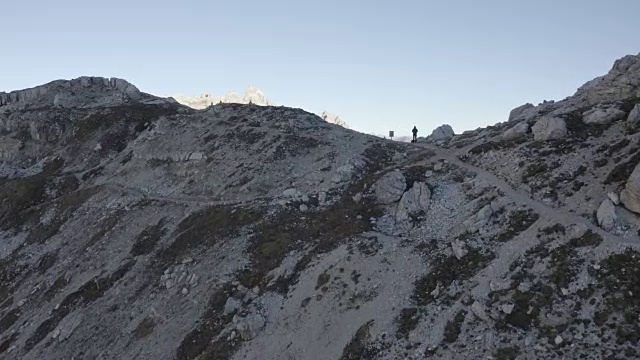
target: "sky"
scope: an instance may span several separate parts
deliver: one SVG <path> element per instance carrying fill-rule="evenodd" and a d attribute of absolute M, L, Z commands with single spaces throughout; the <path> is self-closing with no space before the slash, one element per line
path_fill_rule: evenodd
<path fill-rule="evenodd" d="M 327 110 L 340 116 L 355 130 L 378 134 L 410 135 L 414 124 L 422 137 L 441 124 L 450 124 L 456 133 L 505 121 L 511 109 L 522 104 L 564 99 L 589 79 L 606 74 L 615 60 L 625 55 L 640 53 L 638 22 L 640 0 L 465 0 L 325 1 L 275 0 L 268 1 L 144 0 L 89 1 L 85 0 L 6 1 L 0 14 L 4 35 L 0 44 L 0 92 L 36 86 L 57 79 L 69 79 L 85 75 L 124 78 L 145 92 L 160 95 L 241 92 L 251 84 L 260 88 L 272 102 L 317 113 Z"/>

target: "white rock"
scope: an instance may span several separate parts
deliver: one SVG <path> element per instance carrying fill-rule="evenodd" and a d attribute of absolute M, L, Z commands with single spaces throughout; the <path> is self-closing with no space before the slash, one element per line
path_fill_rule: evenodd
<path fill-rule="evenodd" d="M 254 339 L 264 327 L 267 324 L 263 316 L 259 314 L 252 314 L 244 318 L 238 318 L 237 323 L 237 329 L 240 335 L 243 340 L 248 341 Z"/>
<path fill-rule="evenodd" d="M 415 182 L 411 189 L 403 194 L 396 213 L 396 221 L 401 222 L 405 222 L 409 220 L 411 216 L 428 210 L 430 203 L 431 192 L 424 182 Z"/>
<path fill-rule="evenodd" d="M 607 195 L 610 200 L 616 205 L 620 205 L 620 200 L 619 196 L 615 193 L 613 192 L 609 192 Z"/>
<path fill-rule="evenodd" d="M 615 107 L 609 107 L 607 108 L 595 108 L 583 113 L 583 117 L 582 121 L 586 124 L 607 124 L 624 118 L 625 114 L 623 111 Z"/>
<path fill-rule="evenodd" d="M 242 305 L 242 303 L 238 300 L 233 297 L 229 297 L 226 302 L 223 311 L 224 315 L 228 315 L 239 309 Z"/>
<path fill-rule="evenodd" d="M 491 280 L 489 284 L 491 291 L 495 292 L 509 289 L 511 287 L 512 281 L 508 279 L 504 280 L 500 280 L 502 281 L 496 280 Z"/>
<path fill-rule="evenodd" d="M 424 178 L 428 178 L 432 176 L 433 176 L 433 171 L 429 170 L 427 170 L 424 175 L 426 177 Z"/>
<path fill-rule="evenodd" d="M 611 200 L 607 197 L 601 204 L 597 212 L 597 217 L 598 223 L 603 229 L 608 231 L 612 230 L 615 226 L 616 221 L 617 217 L 616 213 L 615 206 Z"/>
<path fill-rule="evenodd" d="M 502 311 L 506 314 L 511 314 L 515 306 L 514 304 L 503 304 L 501 307 Z"/>
<path fill-rule="evenodd" d="M 165 284 L 165 287 L 168 289 L 172 288 L 174 284 L 173 284 L 172 280 L 167 280 Z"/>
<path fill-rule="evenodd" d="M 627 209 L 636 213 L 640 213 L 640 163 L 634 169 L 632 173 L 626 182 L 625 189 L 621 192 L 620 197 L 621 202 Z"/>
<path fill-rule="evenodd" d="M 318 201 L 320 204 L 324 204 L 326 201 L 327 197 L 327 193 L 325 192 L 319 192 L 318 195 Z"/>
<path fill-rule="evenodd" d="M 543 117 L 536 122 L 532 127 L 532 131 L 534 135 L 534 140 L 539 141 L 544 141 L 563 138 L 567 136 L 567 130 L 565 121 L 563 119 L 556 117 Z"/>
<path fill-rule="evenodd" d="M 559 335 L 556 336 L 554 341 L 556 345 L 559 345 L 563 343 L 564 339 Z"/>
<path fill-rule="evenodd" d="M 94 151 L 100 151 L 102 148 L 101 144 L 99 143 L 98 142 L 94 148 Z"/>
<path fill-rule="evenodd" d="M 431 135 L 426 138 L 431 141 L 436 141 L 449 139 L 453 137 L 455 135 L 453 130 L 451 126 L 447 124 L 444 124 L 434 129 Z"/>
<path fill-rule="evenodd" d="M 461 259 L 467 254 L 468 254 L 468 250 L 467 250 L 465 245 L 461 240 L 457 239 L 455 239 L 451 244 L 452 249 L 455 257 L 460 260 Z"/>
<path fill-rule="evenodd" d="M 587 226 L 583 224 L 572 224 L 568 229 L 567 233 L 570 239 L 576 239 L 580 238 L 586 234 L 588 230 L 589 230 Z"/>
<path fill-rule="evenodd" d="M 637 126 L 640 121 L 640 104 L 636 104 L 630 113 L 627 119 L 627 125 L 633 127 Z"/>
<path fill-rule="evenodd" d="M 523 121 L 514 126 L 507 130 L 502 134 L 502 138 L 505 140 L 511 140 L 519 138 L 526 136 L 526 135 L 529 130 L 529 126 L 527 122 Z"/>
<path fill-rule="evenodd" d="M 381 204 L 390 204 L 398 201 L 404 194 L 406 186 L 406 180 L 401 171 L 393 171 L 386 174 L 377 181 L 373 186 L 377 202 Z"/>
<path fill-rule="evenodd" d="M 443 164 L 441 162 L 437 162 L 433 167 L 434 171 L 438 171 L 438 172 L 442 170 L 443 168 Z"/>
<path fill-rule="evenodd" d="M 481 320 L 486 322 L 490 322 L 490 319 L 486 312 L 484 305 L 479 302 L 480 301 L 476 301 L 472 304 L 471 309 L 475 316 L 479 318 Z"/>
<path fill-rule="evenodd" d="M 513 121 L 520 117 L 524 113 L 528 110 L 535 108 L 534 104 L 529 103 L 525 103 L 527 104 L 522 105 L 511 110 L 510 114 L 509 115 L 508 121 Z"/>
<path fill-rule="evenodd" d="M 309 209 L 307 205 L 303 204 L 302 203 L 299 207 L 300 211 L 303 212 L 307 212 Z"/>
<path fill-rule="evenodd" d="M 188 290 L 186 287 L 182 289 L 181 292 L 183 295 L 187 295 L 188 294 Z"/>

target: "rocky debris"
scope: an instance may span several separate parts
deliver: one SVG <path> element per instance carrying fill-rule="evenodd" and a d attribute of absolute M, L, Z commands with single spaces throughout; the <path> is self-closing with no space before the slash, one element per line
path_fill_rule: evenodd
<path fill-rule="evenodd" d="M 427 140 L 432 141 L 439 141 L 446 140 L 452 138 L 455 134 L 451 126 L 447 124 L 445 124 L 440 126 L 433 130 L 433 132 L 427 138 Z"/>
<path fill-rule="evenodd" d="M 502 138 L 505 140 L 512 140 L 524 137 L 528 133 L 529 129 L 529 125 L 528 123 L 523 121 L 510 128 L 507 130 L 502 134 Z"/>
<path fill-rule="evenodd" d="M 259 313 L 251 313 L 246 316 L 242 317 L 242 316 L 235 315 L 232 322 L 236 325 L 236 329 L 240 335 L 243 340 L 249 341 L 257 337 L 259 333 L 263 330 L 266 324 L 265 318 Z"/>
<path fill-rule="evenodd" d="M 489 222 L 490 218 L 497 209 L 497 205 L 492 203 L 484 206 L 474 215 L 469 218 L 463 222 L 463 226 L 467 227 L 469 232 L 476 232 L 478 231 Z"/>
<path fill-rule="evenodd" d="M 303 193 L 297 189 L 295 188 L 290 188 L 285 190 L 282 194 L 284 198 L 290 201 L 300 201 L 304 203 L 310 202 L 309 201 L 309 196 Z"/>
<path fill-rule="evenodd" d="M 490 285 L 490 289 L 492 292 L 496 292 L 506 290 L 510 288 L 512 283 L 512 281 L 508 279 L 504 280 L 500 280 L 496 279 L 497 280 L 491 280 L 489 284 Z"/>
<path fill-rule="evenodd" d="M 396 213 L 396 221 L 401 222 L 409 221 L 411 217 L 427 211 L 430 203 L 431 192 L 425 183 L 421 182 L 415 182 L 411 189 L 410 189 L 403 194 Z"/>
<path fill-rule="evenodd" d="M 514 304 L 504 304 L 500 306 L 502 307 L 501 308 L 502 312 L 508 315 L 509 314 L 511 314 L 515 306 Z"/>
<path fill-rule="evenodd" d="M 198 282 L 198 276 L 195 274 L 189 274 L 186 267 L 187 262 L 183 264 L 169 267 L 164 271 L 163 275 L 161 275 L 160 280 L 166 289 L 170 289 L 176 286 L 185 285 L 191 287 L 197 286 Z"/>
<path fill-rule="evenodd" d="M 611 106 L 602 108 L 598 107 L 592 109 L 584 113 L 583 114 L 583 122 L 586 124 L 600 124 L 598 125 L 607 124 L 619 120 L 623 119 L 625 115 L 625 112 L 615 107 Z"/>
<path fill-rule="evenodd" d="M 634 169 L 627 181 L 624 189 L 620 195 L 620 200 L 623 205 L 629 210 L 640 214 L 640 163 Z"/>
<path fill-rule="evenodd" d="M 612 230 L 615 226 L 617 216 L 616 215 L 615 206 L 613 202 L 607 197 L 601 204 L 597 211 L 597 216 L 598 224 L 604 229 L 608 231 Z"/>
<path fill-rule="evenodd" d="M 517 107 L 512 110 L 511 111 L 509 115 L 508 121 L 511 122 L 519 118 L 528 110 L 534 109 L 535 107 L 532 103 L 527 103 L 525 104 Z"/>
<path fill-rule="evenodd" d="M 543 117 L 536 122 L 532 127 L 532 131 L 534 135 L 534 140 L 539 141 L 544 141 L 565 138 L 567 135 L 567 129 L 565 121 L 563 119 L 556 117 Z"/>
<path fill-rule="evenodd" d="M 559 335 L 557 335 L 554 340 L 554 343 L 557 345 L 559 345 L 563 343 L 564 341 L 564 339 Z"/>
<path fill-rule="evenodd" d="M 627 120 L 627 125 L 631 127 L 636 127 L 640 122 L 640 104 L 636 104 L 632 110 L 629 114 Z"/>
<path fill-rule="evenodd" d="M 376 198 L 378 203 L 387 205 L 399 201 L 405 192 L 406 186 L 406 179 L 402 172 L 396 170 L 388 173 L 381 177 L 373 186 Z"/>
<path fill-rule="evenodd" d="M 223 312 L 226 316 L 238 310 L 242 307 L 242 302 L 239 300 L 233 297 L 229 297 L 225 303 Z"/>
<path fill-rule="evenodd" d="M 487 323 L 491 323 L 491 319 L 488 314 L 487 314 L 485 305 L 479 302 L 480 301 L 476 301 L 472 304 L 471 309 L 474 315 L 479 319 Z"/>
<path fill-rule="evenodd" d="M 568 235 L 570 239 L 578 239 L 584 236 L 587 232 L 589 230 L 587 226 L 583 224 L 572 224 L 567 230 L 567 235 Z"/>

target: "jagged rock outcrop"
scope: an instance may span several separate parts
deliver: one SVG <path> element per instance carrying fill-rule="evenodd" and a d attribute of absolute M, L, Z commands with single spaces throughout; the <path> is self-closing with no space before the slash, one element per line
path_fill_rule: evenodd
<path fill-rule="evenodd" d="M 640 122 L 640 104 L 636 104 L 632 110 L 629 114 L 627 118 L 627 125 L 631 127 L 637 127 Z"/>
<path fill-rule="evenodd" d="M 427 138 L 428 141 L 440 141 L 449 139 L 453 137 L 454 136 L 454 132 L 451 126 L 447 124 L 445 124 L 440 126 L 433 130 L 433 132 Z"/>
<path fill-rule="evenodd" d="M 527 103 L 525 104 L 515 108 L 510 112 L 508 120 L 510 122 L 515 120 L 521 117 L 526 111 L 534 108 L 535 107 L 532 103 Z"/>
<path fill-rule="evenodd" d="M 592 109 L 588 111 L 583 114 L 583 122 L 586 124 L 600 124 L 598 125 L 607 124 L 622 119 L 626 116 L 625 112 L 613 106 L 611 106 L 602 108 L 598 107 Z"/>
<path fill-rule="evenodd" d="M 400 200 L 405 192 L 406 186 L 406 177 L 399 171 L 394 171 L 385 175 L 376 182 L 374 186 L 374 190 L 377 201 L 381 204 L 391 204 Z"/>
<path fill-rule="evenodd" d="M 640 164 L 636 166 L 626 182 L 625 189 L 621 192 L 620 196 L 620 200 L 623 205 L 629 210 L 640 214 Z"/>
<path fill-rule="evenodd" d="M 430 203 L 431 193 L 427 185 L 422 182 L 415 182 L 411 188 L 403 194 L 400 200 L 396 214 L 396 221 L 401 223 L 409 221 L 414 216 L 427 211 Z"/>
<path fill-rule="evenodd" d="M 556 117 L 543 117 L 536 122 L 531 128 L 534 136 L 534 140 L 539 141 L 543 141 L 559 139 L 563 138 L 567 136 L 567 130 L 566 123 L 563 119 Z"/>
<path fill-rule="evenodd" d="M 524 137 L 529 131 L 529 125 L 528 123 L 523 121 L 519 123 L 505 131 L 502 135 L 503 140 L 512 140 Z"/>

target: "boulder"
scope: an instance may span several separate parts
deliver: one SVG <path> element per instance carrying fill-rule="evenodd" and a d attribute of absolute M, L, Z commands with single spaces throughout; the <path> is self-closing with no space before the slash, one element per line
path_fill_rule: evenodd
<path fill-rule="evenodd" d="M 634 127 L 638 125 L 640 122 L 640 104 L 636 104 L 635 106 L 629 114 L 628 118 L 627 119 L 627 123 L 630 127 Z"/>
<path fill-rule="evenodd" d="M 632 173 L 626 182 L 625 189 L 621 192 L 620 196 L 620 200 L 623 205 L 629 210 L 640 214 L 640 164 L 634 168 Z"/>
<path fill-rule="evenodd" d="M 265 326 L 266 324 L 265 318 L 259 314 L 251 314 L 246 317 L 236 317 L 235 321 L 236 325 L 236 328 L 243 340 L 248 341 L 254 339 Z"/>
<path fill-rule="evenodd" d="M 534 135 L 534 140 L 539 141 L 544 141 L 563 138 L 567 136 L 567 130 L 565 121 L 563 119 L 556 117 L 543 117 L 535 123 L 532 127 L 532 131 Z"/>
<path fill-rule="evenodd" d="M 615 121 L 623 119 L 625 115 L 625 112 L 615 107 L 609 107 L 605 108 L 594 108 L 584 113 L 582 121 L 586 124 L 596 124 L 600 125 L 604 124 L 608 124 Z"/>
<path fill-rule="evenodd" d="M 529 129 L 529 125 L 527 122 L 523 121 L 514 126 L 507 130 L 502 134 L 502 138 L 505 140 L 511 140 L 523 137 L 528 133 Z"/>
<path fill-rule="evenodd" d="M 433 130 L 432 134 L 427 138 L 431 141 L 437 141 L 444 140 L 452 138 L 455 134 L 451 126 L 447 124 L 444 124 L 434 130 Z"/>
<path fill-rule="evenodd" d="M 374 186 L 374 190 L 377 201 L 380 204 L 390 204 L 398 201 L 404 194 L 406 187 L 406 180 L 401 171 L 394 171 L 386 174 L 377 181 Z"/>
<path fill-rule="evenodd" d="M 452 250 L 454 254 L 455 257 L 459 260 L 461 260 L 468 252 L 464 243 L 464 242 L 458 239 L 455 239 L 451 244 Z"/>
<path fill-rule="evenodd" d="M 535 108 L 534 104 L 529 103 L 525 104 L 515 108 L 510 112 L 509 116 L 508 121 L 513 121 L 520 117 L 525 112 L 530 109 Z"/>
<path fill-rule="evenodd" d="M 601 204 L 597 212 L 597 217 L 598 223 L 603 229 L 608 231 L 612 230 L 615 226 L 616 219 L 617 217 L 614 203 L 607 197 Z"/>
<path fill-rule="evenodd" d="M 412 215 L 419 214 L 420 212 L 427 211 L 430 204 L 430 200 L 431 192 L 425 183 L 416 181 L 411 189 L 403 194 L 396 213 L 396 221 L 401 222 L 408 221 Z"/>
<path fill-rule="evenodd" d="M 224 315 L 228 315 L 236 311 L 241 308 L 242 304 L 240 300 L 236 299 L 233 297 L 229 297 L 226 302 L 223 311 Z"/>

